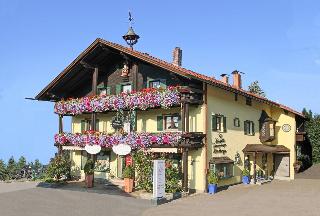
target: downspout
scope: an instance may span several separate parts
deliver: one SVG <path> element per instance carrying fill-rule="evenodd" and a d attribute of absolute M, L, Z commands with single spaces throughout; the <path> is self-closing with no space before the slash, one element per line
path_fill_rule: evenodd
<path fill-rule="evenodd" d="M 209 116 L 208 113 L 207 94 L 208 96 L 207 89 L 207 85 L 205 82 L 203 86 L 204 98 L 204 110 L 205 114 L 204 125 L 204 132 L 206 135 L 204 139 L 204 147 L 205 161 L 204 159 L 205 165 L 205 171 L 204 169 L 205 177 L 205 181 L 204 179 L 205 185 L 205 191 L 203 192 L 206 192 L 208 188 L 207 178 L 208 170 L 208 137 L 207 139 L 208 133 L 208 127 L 207 125 Z"/>

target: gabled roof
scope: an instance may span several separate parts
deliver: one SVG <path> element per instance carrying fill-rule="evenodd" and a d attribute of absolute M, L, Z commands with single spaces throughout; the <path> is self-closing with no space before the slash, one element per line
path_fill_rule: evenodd
<path fill-rule="evenodd" d="M 231 92 L 237 93 L 244 96 L 249 97 L 256 100 L 282 109 L 302 117 L 304 118 L 303 114 L 288 107 L 284 105 L 280 104 L 268 99 L 252 93 L 245 90 L 236 88 L 229 84 L 224 83 L 212 77 L 207 76 L 184 68 L 154 57 L 148 54 L 140 52 L 118 44 L 111 42 L 105 40 L 100 38 L 98 38 L 85 50 L 67 67 L 50 83 L 35 97 L 37 100 L 41 100 L 41 97 L 45 94 L 63 78 L 69 71 L 73 67 L 77 64 L 89 53 L 96 47 L 99 45 L 103 45 L 117 50 L 126 54 L 134 57 L 148 63 L 159 67 L 182 76 L 191 78 L 199 80 L 211 85 L 224 89 Z"/>

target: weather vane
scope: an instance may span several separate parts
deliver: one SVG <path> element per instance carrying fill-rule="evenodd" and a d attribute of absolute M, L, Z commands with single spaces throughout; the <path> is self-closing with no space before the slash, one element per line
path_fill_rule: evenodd
<path fill-rule="evenodd" d="M 134 45 L 139 41 L 137 40 L 141 37 L 139 35 L 135 34 L 135 33 L 132 26 L 133 22 L 133 20 L 134 20 L 130 11 L 129 12 L 129 19 L 128 17 L 129 23 L 129 29 L 127 33 L 123 36 L 123 38 L 126 42 L 131 48 L 132 49 L 133 49 L 133 45 Z"/>

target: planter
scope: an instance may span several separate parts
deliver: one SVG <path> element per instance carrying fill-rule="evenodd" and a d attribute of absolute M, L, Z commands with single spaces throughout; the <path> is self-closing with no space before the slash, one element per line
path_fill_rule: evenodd
<path fill-rule="evenodd" d="M 208 184 L 208 193 L 211 194 L 215 194 L 217 191 L 217 184 Z"/>
<path fill-rule="evenodd" d="M 133 191 L 133 179 L 128 178 L 124 178 L 124 188 L 125 192 L 130 193 Z"/>
<path fill-rule="evenodd" d="M 245 184 L 249 184 L 250 182 L 250 180 L 249 176 L 242 176 L 242 183 Z"/>
<path fill-rule="evenodd" d="M 92 188 L 93 186 L 93 174 L 89 175 L 86 175 L 85 178 L 86 187 L 88 188 Z"/>

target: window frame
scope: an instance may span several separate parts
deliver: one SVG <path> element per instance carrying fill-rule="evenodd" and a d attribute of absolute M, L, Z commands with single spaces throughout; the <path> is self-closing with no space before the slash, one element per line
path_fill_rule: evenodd
<path fill-rule="evenodd" d="M 254 136 L 255 134 L 255 126 L 254 121 L 253 121 L 248 120 L 244 121 L 244 134 L 250 136 Z"/>
<path fill-rule="evenodd" d="M 223 133 L 226 133 L 227 131 L 227 117 L 221 114 L 213 114 L 212 117 L 212 124 L 211 122 L 212 131 Z M 213 126 L 214 120 L 215 117 L 215 126 Z"/>
<path fill-rule="evenodd" d="M 161 80 L 160 79 L 156 79 L 154 80 L 149 80 L 148 83 L 149 88 L 154 88 L 158 89 L 161 88 Z M 158 87 L 154 87 L 152 83 L 156 83 L 157 82 L 158 83 Z"/>
<path fill-rule="evenodd" d="M 209 166 L 210 171 L 211 171 L 219 175 L 219 172 L 217 170 L 217 166 L 222 166 L 223 171 L 224 175 L 223 177 L 220 176 L 221 179 L 226 179 L 233 178 L 235 173 L 234 170 L 235 166 L 234 163 L 230 162 L 228 163 L 210 163 Z M 227 166 L 232 166 L 230 172 L 231 170 L 231 175 L 228 176 L 226 175 L 227 171 Z"/>
<path fill-rule="evenodd" d="M 163 131 L 181 131 L 181 116 L 177 113 L 173 113 L 175 114 L 163 114 L 162 116 L 163 120 L 162 118 L 163 123 L 162 121 L 163 125 Z M 167 129 L 167 117 L 171 117 L 172 118 L 177 117 L 178 119 L 178 123 L 177 121 L 178 126 L 177 128 L 171 129 Z"/>
<path fill-rule="evenodd" d="M 125 83 L 121 84 L 121 93 L 128 93 L 132 92 L 132 83 Z M 124 91 L 124 87 L 126 86 L 130 86 L 130 91 Z"/>
<path fill-rule="evenodd" d="M 233 123 L 234 127 L 240 127 L 240 119 L 237 117 L 235 117 L 233 122 L 234 124 Z"/>

